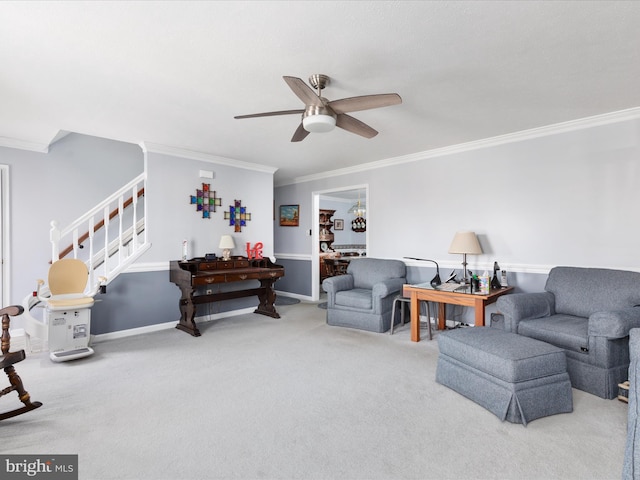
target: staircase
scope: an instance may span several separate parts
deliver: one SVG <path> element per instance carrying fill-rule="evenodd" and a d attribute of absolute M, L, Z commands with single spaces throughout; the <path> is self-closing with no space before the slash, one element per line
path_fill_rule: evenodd
<path fill-rule="evenodd" d="M 144 193 L 146 185 L 146 173 L 143 173 L 114 193 L 66 227 L 61 229 L 55 221 L 51 222 L 50 238 L 52 250 L 51 261 L 54 262 L 69 255 L 85 261 L 89 270 L 89 286 L 94 285 L 98 276 L 106 277 L 108 283 L 112 281 L 147 250 L 151 247 L 147 239 L 145 224 L 145 210 Z M 61 250 L 61 245 L 68 245 L 65 249 Z"/>
<path fill-rule="evenodd" d="M 83 260 L 87 265 L 89 272 L 87 291 L 92 290 L 100 282 L 106 286 L 150 248 L 145 227 L 146 211 L 144 196 L 146 185 L 146 173 L 143 173 L 118 190 L 66 227 L 60 229 L 56 221 L 51 222 L 50 238 L 52 250 L 51 263 L 68 256 Z M 26 335 L 24 348 L 33 352 L 47 349 L 48 328 L 44 321 L 34 318 L 31 314 L 31 309 L 40 303 L 37 297 L 28 294 L 23 301 L 24 312 L 22 316 Z M 44 287 L 40 293 L 46 296 L 48 287 Z M 60 245 L 67 245 L 63 250 Z M 99 278 L 105 277 L 106 281 Z"/>

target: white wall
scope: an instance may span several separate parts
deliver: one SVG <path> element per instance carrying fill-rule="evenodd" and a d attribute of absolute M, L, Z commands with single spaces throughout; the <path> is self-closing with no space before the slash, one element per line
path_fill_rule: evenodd
<path fill-rule="evenodd" d="M 391 255 L 399 250 L 388 247 L 399 240 L 403 255 L 419 254 L 442 260 L 451 258 L 446 252 L 456 230 L 473 230 L 478 234 L 485 254 L 472 261 L 485 265 L 497 260 L 506 269 L 543 269 L 556 264 L 634 269 L 640 268 L 637 254 L 640 225 L 634 199 L 640 182 L 640 119 L 630 122 L 601 126 L 408 163 L 398 168 L 386 168 L 371 177 L 369 219 L 372 254 Z M 381 228 L 385 220 L 393 217 L 400 229 Z M 389 192 L 397 201 L 387 202 L 381 192 Z"/>
<path fill-rule="evenodd" d="M 246 255 L 245 244 L 249 241 L 253 246 L 257 241 L 264 244 L 263 256 L 273 256 L 273 173 L 246 169 L 194 159 L 150 151 L 146 153 L 147 175 L 147 189 L 145 195 L 147 203 L 147 226 L 152 248 L 142 256 L 139 262 L 166 263 L 180 259 L 182 239 L 187 239 L 189 246 L 188 257 L 203 256 L 207 253 L 223 254 L 218 247 L 222 234 L 232 235 L 236 245 L 232 255 Z M 195 195 L 197 189 L 202 189 L 202 183 L 208 183 L 222 202 L 210 219 L 202 219 L 202 213 L 197 211 L 195 205 L 190 204 L 190 196 Z M 252 216 L 241 232 L 235 232 L 228 220 L 224 220 L 224 212 L 229 212 L 229 208 L 237 198 Z M 199 174 L 201 170 L 213 172 L 213 179 L 200 178 Z"/>
<path fill-rule="evenodd" d="M 478 143 L 476 148 L 454 148 L 438 152 L 429 152 L 370 165 L 370 169 L 316 179 L 276 188 L 276 203 L 306 203 L 313 192 L 355 184 L 369 184 L 368 227 L 369 233 L 368 256 L 390 258 L 409 256 L 435 259 L 442 265 L 460 268 L 461 256 L 446 253 L 456 230 L 473 230 L 478 234 L 485 254 L 469 258 L 470 269 L 490 268 L 496 259 L 503 269 L 516 272 L 544 272 L 554 265 L 592 266 L 640 270 L 638 259 L 640 227 L 636 196 L 640 182 L 640 119 L 623 117 L 614 123 L 586 122 L 579 128 L 552 128 Z M 310 253 L 299 232 L 276 231 L 276 253 L 284 258 L 290 253 Z"/>
<path fill-rule="evenodd" d="M 200 256 L 211 252 L 219 254 L 218 243 L 222 234 L 231 234 L 236 240 L 235 255 L 244 255 L 245 242 L 264 242 L 264 255 L 273 255 L 273 169 L 224 159 L 216 163 L 214 158 L 201 154 L 195 159 L 174 151 L 164 154 L 131 144 L 72 133 L 51 146 L 48 154 L 0 147 L 0 164 L 9 166 L 10 190 L 10 224 L 3 226 L 9 229 L 11 280 L 10 300 L 5 304 L 20 304 L 25 296 L 34 290 L 38 278 L 46 279 L 51 251 L 49 233 L 51 220 L 58 220 L 61 226 L 66 225 L 147 169 L 148 179 L 144 200 L 147 206 L 147 235 L 153 247 L 135 264 L 134 273 L 126 273 L 108 288 L 108 292 L 94 308 L 92 315 L 92 333 L 104 333 L 177 320 L 179 291 L 168 279 L 168 262 L 180 258 L 182 238 L 188 238 L 190 243 L 189 256 Z M 205 220 L 190 202 L 190 196 L 204 183 L 209 183 L 223 201 L 210 220 Z M 253 217 L 237 234 L 223 216 L 235 199 L 241 200 Z M 199 178 L 200 170 L 213 171 L 214 179 Z M 21 325 L 18 318 L 11 326 L 18 329 Z"/>
<path fill-rule="evenodd" d="M 245 242 L 253 244 L 259 241 L 264 244 L 263 256 L 273 255 L 273 173 L 236 167 L 223 163 L 215 163 L 215 158 L 202 154 L 197 155 L 198 159 L 190 158 L 188 152 L 159 153 L 144 146 L 147 177 L 145 200 L 147 207 L 146 227 L 148 239 L 152 246 L 130 269 L 109 286 L 107 293 L 92 311 L 92 334 L 110 333 L 137 328 L 144 328 L 179 320 L 180 289 L 169 281 L 168 267 L 171 260 L 180 260 L 182 240 L 187 238 L 189 246 L 188 257 L 203 256 L 207 253 L 222 254 L 218 246 L 222 234 L 231 234 L 235 241 L 234 255 L 245 255 Z M 202 188 L 202 183 L 208 183 L 222 203 L 207 220 L 190 201 L 190 197 Z M 196 314 L 205 316 L 257 306 L 257 298 L 251 297 L 202 305 Z M 224 216 L 236 199 L 240 200 L 251 214 L 251 219 L 237 234 Z M 200 178 L 200 171 L 213 172 L 213 178 Z M 221 288 L 239 288 L 235 283 Z"/>
<path fill-rule="evenodd" d="M 143 172 L 144 165 L 143 152 L 138 145 L 131 144 L 77 134 L 70 134 L 51 146 L 48 153 L 43 153 L 0 147 L 0 164 L 9 165 L 10 191 L 10 224 L 3 226 L 9 229 L 10 253 L 4 264 L 11 268 L 10 285 L 10 298 L 5 300 L 5 304 L 20 304 L 23 298 L 35 289 L 37 278 L 46 279 L 51 258 L 51 245 L 49 240 L 50 222 L 56 220 L 64 227 L 119 188 Z"/>

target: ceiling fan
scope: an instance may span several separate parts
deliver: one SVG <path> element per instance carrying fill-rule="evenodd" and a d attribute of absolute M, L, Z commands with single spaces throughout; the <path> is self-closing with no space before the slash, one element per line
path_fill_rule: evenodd
<path fill-rule="evenodd" d="M 329 82 L 329 77 L 322 74 L 314 74 L 309 79 L 310 85 L 317 90 L 317 94 L 299 78 L 290 76 L 283 76 L 284 80 L 294 93 L 305 105 L 304 109 L 277 111 L 237 116 L 233 118 L 238 119 L 295 114 L 302 114 L 302 120 L 290 142 L 300 142 L 311 133 L 330 132 L 335 126 L 366 138 L 372 138 L 379 133 L 366 124 L 347 114 L 347 113 L 401 104 L 403 99 L 396 93 L 359 96 L 330 101 L 321 96 L 321 91 Z"/>

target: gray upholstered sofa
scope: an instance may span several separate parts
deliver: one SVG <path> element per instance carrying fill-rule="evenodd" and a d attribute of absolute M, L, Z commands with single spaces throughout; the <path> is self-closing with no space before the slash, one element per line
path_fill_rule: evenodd
<path fill-rule="evenodd" d="M 327 321 L 328 325 L 348 327 L 381 333 L 389 330 L 391 321 L 393 302 L 396 295 L 401 293 L 403 285 L 406 281 L 406 267 L 403 261 L 371 258 L 352 259 L 347 269 L 347 274 L 326 278 L 322 284 L 323 288 L 327 293 Z"/>
<path fill-rule="evenodd" d="M 627 437 L 622 476 L 623 480 L 635 480 L 640 479 L 640 426 L 639 411 L 640 377 L 640 329 L 635 328 L 630 331 L 630 338 L 629 345 L 630 355 L 629 378 L 630 385 L 628 395 L 628 418 Z"/>
<path fill-rule="evenodd" d="M 631 328 L 640 327 L 640 273 L 617 270 L 569 267 L 554 267 L 549 274 L 543 293 L 519 293 L 499 297 L 496 308 L 504 315 L 504 327 L 508 331 L 540 340 L 564 349 L 567 359 L 567 368 L 573 387 L 609 399 L 617 397 L 619 383 L 627 379 L 629 363 L 629 332 Z"/>

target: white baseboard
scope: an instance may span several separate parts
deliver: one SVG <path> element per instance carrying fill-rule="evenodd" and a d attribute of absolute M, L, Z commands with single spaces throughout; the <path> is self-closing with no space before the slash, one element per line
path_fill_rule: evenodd
<path fill-rule="evenodd" d="M 158 324 L 151 325 L 102 334 L 92 336 L 92 344 L 99 343 L 105 341 L 153 332 L 173 328 L 177 325 L 177 321 L 171 321 Z M 203 316 L 196 317 L 196 322 L 205 322 L 222 318 L 231 317 L 253 312 L 256 308 L 252 307 L 250 308 L 242 309 L 225 312 Z"/>
<path fill-rule="evenodd" d="M 27 347 L 27 338 L 25 330 L 20 328 L 10 330 L 10 351 L 28 350 Z"/>
<path fill-rule="evenodd" d="M 298 299 L 298 300 L 311 302 L 313 301 L 311 296 L 297 294 L 289 292 L 275 290 L 276 295 L 279 295 L 285 297 L 289 297 Z"/>

